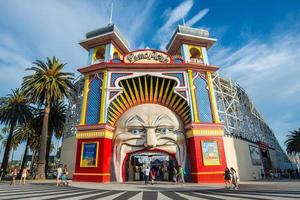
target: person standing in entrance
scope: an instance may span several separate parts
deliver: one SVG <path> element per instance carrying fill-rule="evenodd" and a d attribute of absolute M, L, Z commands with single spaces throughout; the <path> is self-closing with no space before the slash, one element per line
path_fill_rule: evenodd
<path fill-rule="evenodd" d="M 231 178 L 230 171 L 228 167 L 226 167 L 225 170 L 224 178 L 225 184 L 225 188 L 227 188 L 225 189 L 230 188 L 231 182 Z"/>
<path fill-rule="evenodd" d="M 182 181 L 180 182 L 185 183 L 184 178 L 185 172 L 183 168 L 184 167 L 179 166 L 179 170 L 178 177 L 179 175 L 178 180 L 178 182 Z"/>
<path fill-rule="evenodd" d="M 61 178 L 63 186 L 64 185 L 69 185 L 68 180 L 68 172 L 69 174 L 67 165 L 64 165 L 64 168 L 63 173 Z"/>
<path fill-rule="evenodd" d="M 230 170 L 231 174 L 231 177 L 232 189 L 238 190 L 238 177 L 236 172 L 234 168 L 232 166 Z"/>
<path fill-rule="evenodd" d="M 58 169 L 57 167 L 57 174 L 56 181 L 58 187 L 60 184 L 60 180 L 62 176 L 63 172 L 62 167 L 62 165 L 59 165 Z"/>
<path fill-rule="evenodd" d="M 173 168 L 173 180 L 175 183 L 176 185 L 177 183 L 177 176 L 178 172 L 175 166 Z"/>
<path fill-rule="evenodd" d="M 143 170 L 145 184 L 147 185 L 149 180 L 149 176 L 150 170 L 148 165 L 144 170 L 144 172 Z"/>
<path fill-rule="evenodd" d="M 154 167 L 153 167 L 150 172 L 151 182 L 152 186 L 154 183 L 156 175 L 156 171 Z"/>

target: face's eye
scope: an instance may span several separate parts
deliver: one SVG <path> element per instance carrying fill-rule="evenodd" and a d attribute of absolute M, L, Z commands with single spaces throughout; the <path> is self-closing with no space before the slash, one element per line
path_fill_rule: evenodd
<path fill-rule="evenodd" d="M 142 129 L 134 128 L 130 130 L 129 131 L 134 135 L 139 135 L 144 131 Z"/>
<path fill-rule="evenodd" d="M 167 128 L 158 128 L 158 131 L 162 134 L 168 134 L 170 130 Z"/>

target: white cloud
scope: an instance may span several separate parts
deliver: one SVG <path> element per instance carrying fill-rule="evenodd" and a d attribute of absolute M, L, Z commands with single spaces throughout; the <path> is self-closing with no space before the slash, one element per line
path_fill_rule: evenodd
<path fill-rule="evenodd" d="M 194 3 L 192 0 L 189 0 L 185 1 L 179 5 L 174 9 L 171 12 L 167 13 L 167 19 L 165 23 L 161 28 L 162 29 L 158 30 L 164 32 L 169 30 L 176 22 L 180 20 L 185 16 L 186 16 L 188 12 L 189 12 L 192 7 Z"/>
<path fill-rule="evenodd" d="M 48 56 L 57 56 L 65 62 L 69 63 L 68 69 L 74 71 L 78 66 L 86 64 L 86 52 L 78 46 L 78 41 L 84 38 L 84 34 L 94 28 L 105 24 L 107 18 L 105 13 L 97 10 L 98 9 L 95 5 L 82 3 L 75 1 L 70 4 L 66 1 L 32 1 L 28 3 L 18 1 L 0 2 L 1 17 L 0 22 L 5 25 L 0 30 L 0 32 L 6 31 L 11 33 L 12 42 L 17 43 L 18 47 L 22 46 L 31 50 L 29 51 L 19 52 L 19 55 L 26 57 L 33 60 L 38 59 L 44 59 Z M 12 47 L 14 43 L 10 42 L 10 46 Z"/>
<path fill-rule="evenodd" d="M 252 98 L 259 109 L 265 115 L 264 118 L 268 121 L 270 126 L 274 131 L 282 146 L 285 139 L 285 134 L 299 126 L 300 122 L 299 111 L 300 113 L 300 78 L 299 80 L 300 70 L 299 66 L 300 60 L 300 42 L 299 31 L 300 23 L 293 23 L 287 22 L 294 25 L 292 29 L 275 29 L 270 36 L 266 35 L 262 38 L 252 36 L 251 41 L 239 48 L 217 46 L 210 52 L 211 58 L 211 63 L 220 66 L 220 74 L 236 81 L 243 87 Z M 282 116 L 289 116 L 289 119 L 287 120 Z"/>
<path fill-rule="evenodd" d="M 206 9 L 200 10 L 198 14 L 196 14 L 196 15 L 186 22 L 187 27 L 188 26 L 192 26 L 204 17 L 209 11 L 209 10 L 207 7 Z"/>
<path fill-rule="evenodd" d="M 156 4 L 156 0 L 149 0 L 144 4 L 140 3 L 140 1 L 132 1 L 129 5 L 123 1 L 121 1 L 117 8 L 116 13 L 117 17 L 116 22 L 121 25 L 119 26 L 120 30 L 128 40 L 130 44 L 130 48 L 131 50 L 135 49 L 139 46 L 138 42 L 145 32 L 146 32 L 153 27 L 147 25 L 152 21 L 156 20 L 153 17 L 153 12 L 152 12 L 155 8 Z M 121 11 L 127 10 L 127 12 L 125 13 Z M 119 14 L 121 13 L 122 15 Z"/>
<path fill-rule="evenodd" d="M 24 57 L 12 51 L 7 50 L 0 47 L 0 56 L 6 59 L 4 61 L 1 57 L 0 60 L 0 67 L 1 71 L 0 76 L 0 83 L 1 87 L 0 90 L 1 96 L 3 96 L 9 93 L 11 89 L 13 89 L 21 86 L 22 78 L 25 74 L 26 73 L 25 68 L 29 66 L 31 62 Z"/>
<path fill-rule="evenodd" d="M 166 20 L 163 26 L 157 31 L 155 39 L 160 43 L 160 49 L 165 49 L 165 47 L 167 43 L 170 39 L 175 29 L 175 26 L 179 24 L 179 21 L 183 19 L 183 17 L 187 16 L 194 4 L 194 0 L 188 0 L 183 2 L 175 8 L 173 9 L 169 8 L 163 13 L 162 18 L 166 18 Z M 189 20 L 186 23 L 187 26 L 192 26 L 200 20 L 208 13 L 209 9 L 207 8 L 202 10 L 201 10 Z"/>

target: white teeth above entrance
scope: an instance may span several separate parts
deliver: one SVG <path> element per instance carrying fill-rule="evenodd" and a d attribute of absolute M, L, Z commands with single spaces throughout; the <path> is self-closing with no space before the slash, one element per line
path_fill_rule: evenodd
<path fill-rule="evenodd" d="M 138 152 L 133 153 L 129 156 L 133 157 L 131 156 L 167 156 L 170 154 L 162 152 L 148 151 L 140 151 Z"/>

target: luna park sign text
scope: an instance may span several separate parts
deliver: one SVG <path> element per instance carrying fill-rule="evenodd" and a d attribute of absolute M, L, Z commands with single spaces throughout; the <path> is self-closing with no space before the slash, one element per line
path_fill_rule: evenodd
<path fill-rule="evenodd" d="M 165 53 L 159 51 L 151 50 L 139 50 L 137 51 L 131 52 L 124 57 L 124 62 L 127 63 L 170 63 L 171 59 L 169 55 Z"/>

